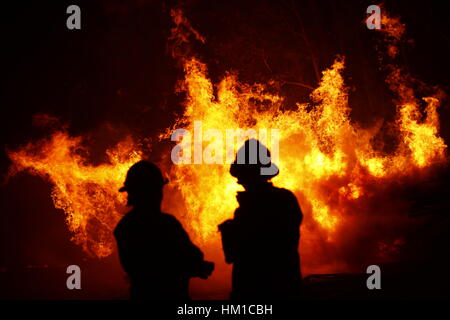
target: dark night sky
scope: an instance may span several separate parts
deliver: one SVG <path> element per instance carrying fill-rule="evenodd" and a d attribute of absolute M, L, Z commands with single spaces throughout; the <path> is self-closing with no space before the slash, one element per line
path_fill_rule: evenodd
<path fill-rule="evenodd" d="M 89 133 L 100 151 L 130 131 L 135 137 L 152 137 L 170 125 L 176 112 L 180 112 L 182 97 L 174 93 L 174 86 L 183 74 L 166 49 L 171 26 L 170 8 L 181 2 L 191 23 L 208 40 L 204 46 L 195 47 L 202 59 L 209 65 L 211 77 L 216 81 L 229 69 L 237 70 L 242 81 L 263 82 L 271 78 L 302 82 L 315 87 L 317 83 L 307 49 L 298 31 L 298 23 L 291 9 L 292 2 L 300 13 L 305 29 L 321 70 L 330 66 L 337 54 L 345 54 L 347 65 L 345 76 L 350 89 L 350 103 L 353 109 L 351 118 L 367 126 L 379 117 L 392 119 L 395 109 L 384 81 L 384 73 L 378 69 L 374 47 L 377 36 L 363 25 L 365 10 L 373 1 L 339 1 L 335 0 L 305 1 L 167 1 L 130 0 L 64 1 L 17 1 L 15 5 L 2 6 L 1 25 L 1 117 L 0 132 L 3 146 L 13 148 L 46 135 L 49 131 L 33 124 L 33 114 L 47 113 L 69 124 L 69 132 L 74 135 Z M 66 263 L 66 255 L 83 256 L 78 248 L 71 244 L 65 228 L 62 214 L 52 207 L 49 186 L 39 178 L 20 175 L 1 188 L 0 266 L 52 263 Z M 450 38 L 448 12 L 444 1 L 402 1 L 385 1 L 388 10 L 394 15 L 399 15 L 407 30 L 406 38 L 415 40 L 402 46 L 400 61 L 412 75 L 431 85 L 439 85 L 449 93 Z M 78 31 L 66 29 L 66 7 L 71 4 L 79 4 L 82 12 L 82 29 Z M 287 104 L 307 99 L 310 90 L 295 86 L 283 86 L 282 92 L 287 98 Z M 440 110 L 443 135 L 448 145 L 450 135 L 448 99 Z M 0 153 L 1 175 L 5 174 L 9 163 L 3 147 Z M 114 129 L 104 129 L 110 123 Z"/>

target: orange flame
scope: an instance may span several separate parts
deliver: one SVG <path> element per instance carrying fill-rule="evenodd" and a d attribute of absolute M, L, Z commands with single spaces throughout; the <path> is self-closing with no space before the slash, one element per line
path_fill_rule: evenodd
<path fill-rule="evenodd" d="M 17 151 L 12 151 L 8 153 L 14 164 L 14 171 L 28 170 L 32 174 L 38 175 L 50 181 L 53 185 L 52 196 L 55 207 L 64 211 L 69 229 L 73 234 L 72 240 L 83 247 L 90 256 L 105 257 L 111 254 L 115 245 L 113 240 L 112 231 L 120 218 L 126 200 L 123 194 L 119 194 L 118 190 L 122 185 L 127 171 L 130 166 L 142 157 L 131 138 L 127 138 L 118 144 L 113 149 L 107 150 L 108 163 L 95 166 L 87 164 L 87 159 L 81 154 L 87 150 L 82 146 L 82 141 L 80 137 L 72 138 L 66 132 L 62 131 L 54 134 L 48 139 L 41 141 L 34 145 L 30 144 Z"/>
<path fill-rule="evenodd" d="M 284 106 L 285 98 L 275 92 L 270 84 L 248 84 L 240 82 L 236 73 L 230 72 L 216 85 L 208 77 L 207 66 L 198 59 L 182 57 L 185 76 L 176 89 L 186 93 L 184 114 L 160 138 L 168 138 L 174 128 L 183 128 L 193 132 L 195 121 L 201 121 L 203 130 L 216 129 L 225 137 L 227 129 L 278 129 L 280 150 L 278 166 L 281 172 L 273 181 L 275 185 L 290 189 L 297 195 L 306 219 L 302 231 L 302 257 L 315 258 L 319 238 L 331 244 L 354 218 L 353 204 L 362 204 L 373 195 L 379 185 L 386 184 L 438 163 L 446 162 L 446 144 L 439 135 L 438 97 L 423 97 L 426 104 L 424 121 L 413 89 L 408 84 L 407 77 L 397 68 L 393 67 L 386 81 L 399 98 L 396 125 L 401 138 L 396 150 L 391 154 L 381 154 L 372 147 L 371 140 L 377 133 L 378 127 L 366 129 L 359 128 L 349 117 L 350 110 L 347 91 L 342 74 L 345 67 L 344 58 L 338 58 L 331 67 L 323 71 L 320 84 L 311 94 L 312 103 L 298 103 L 294 106 Z M 117 191 L 123 181 L 127 169 L 142 156 L 139 149 L 131 139 L 126 139 L 108 152 L 109 162 L 98 166 L 88 165 L 86 159 L 75 151 L 81 147 L 81 138 L 71 138 L 64 132 L 57 132 L 50 139 L 38 143 L 36 147 L 31 144 L 9 154 L 18 171 L 28 169 L 31 173 L 46 177 L 54 186 L 52 197 L 56 207 L 65 211 L 69 228 L 73 233 L 75 242 L 82 245 L 86 252 L 99 257 L 107 256 L 112 252 L 114 244 L 111 233 L 120 216 L 124 200 Z M 229 164 L 186 164 L 174 165 L 166 163 L 167 167 L 171 167 L 169 188 L 180 191 L 183 205 L 173 203 L 170 196 L 166 198 L 165 206 L 188 226 L 193 236 L 212 252 L 220 252 L 217 225 L 231 216 L 237 205 L 235 194 L 241 188 L 229 173 Z M 395 55 L 396 45 L 403 32 L 403 25 L 384 16 L 383 25 L 390 26 L 388 34 L 396 41 L 389 42 L 388 55 Z M 172 33 L 177 35 L 184 27 L 204 43 L 204 38 L 194 30 L 180 12 L 175 10 L 172 14 L 177 23 Z M 194 141 L 204 150 L 213 145 L 226 146 L 226 140 L 210 141 L 206 139 Z M 232 157 L 239 144 L 235 143 L 223 150 L 222 160 Z M 396 240 L 396 245 L 401 246 L 402 240 Z M 384 253 L 386 244 L 379 246 Z"/>
<path fill-rule="evenodd" d="M 425 121 L 419 121 L 421 115 L 416 105 L 409 103 L 400 106 L 398 110 L 398 126 L 403 138 L 394 155 L 378 155 L 369 142 L 376 133 L 373 129 L 362 130 L 350 122 L 347 94 L 341 73 L 344 67 L 343 59 L 336 60 L 332 67 L 324 71 L 320 86 L 311 94 L 312 100 L 318 105 L 298 104 L 293 110 L 281 111 L 282 97 L 267 93 L 263 84 L 251 85 L 239 83 L 235 75 L 228 75 L 217 86 L 217 96 L 213 95 L 213 85 L 207 77 L 205 65 L 194 58 L 185 62 L 186 77 L 182 88 L 188 93 L 183 117 L 177 120 L 177 124 L 193 132 L 193 121 L 202 121 L 202 130 L 215 129 L 222 130 L 224 138 L 228 129 L 280 129 L 280 175 L 274 179 L 275 184 L 302 194 L 310 202 L 312 217 L 330 234 L 337 228 L 342 217 L 338 211 L 328 206 L 329 199 L 324 196 L 321 187 L 332 176 L 340 177 L 342 182 L 341 195 L 351 200 L 359 199 L 364 196 L 363 185 L 373 178 L 390 178 L 395 175 L 409 175 L 414 168 L 422 168 L 436 162 L 445 161 L 445 143 L 438 135 L 439 120 L 436 111 L 439 102 L 436 97 L 423 98 L 428 104 Z M 173 167 L 172 174 L 187 203 L 188 216 L 197 217 L 193 225 L 196 233 L 206 238 L 216 231 L 217 224 L 231 215 L 237 203 L 233 197 L 223 197 L 234 193 L 240 188 L 228 173 L 229 165 L 216 165 L 202 164 L 188 165 L 184 164 Z M 227 153 L 232 153 L 237 146 L 233 146 Z M 203 142 L 204 149 L 210 142 Z"/>

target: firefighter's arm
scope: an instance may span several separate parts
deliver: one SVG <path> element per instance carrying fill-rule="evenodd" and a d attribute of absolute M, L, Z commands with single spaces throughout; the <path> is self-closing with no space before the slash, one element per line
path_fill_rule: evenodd
<path fill-rule="evenodd" d="M 235 261 L 236 249 L 236 243 L 235 239 L 236 235 L 235 221 L 230 219 L 231 220 L 227 220 L 218 226 L 218 228 L 221 233 L 222 245 L 225 257 L 225 261 L 230 264 Z"/>
<path fill-rule="evenodd" d="M 127 274 L 133 273 L 133 267 L 136 263 L 133 263 L 133 258 L 132 249 L 130 245 L 128 240 L 121 231 L 120 228 L 116 228 L 115 232 L 114 230 L 114 235 L 116 239 L 118 252 L 119 260 L 124 270 Z"/>
<path fill-rule="evenodd" d="M 177 227 L 179 235 L 181 252 L 181 258 L 183 262 L 187 267 L 187 271 L 189 276 L 194 277 L 199 277 L 205 279 L 210 276 L 214 269 L 214 263 L 204 260 L 204 255 L 202 251 L 190 240 L 189 236 L 177 220 Z"/>

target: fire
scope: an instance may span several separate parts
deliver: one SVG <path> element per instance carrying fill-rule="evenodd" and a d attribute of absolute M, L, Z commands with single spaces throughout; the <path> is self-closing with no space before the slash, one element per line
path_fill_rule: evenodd
<path fill-rule="evenodd" d="M 364 196 L 362 184 L 379 179 L 391 179 L 396 176 L 410 175 L 414 168 L 422 168 L 435 162 L 445 161 L 445 143 L 438 134 L 439 121 L 436 111 L 438 99 L 430 97 L 423 99 L 428 103 L 425 120 L 420 122 L 421 114 L 416 104 L 407 103 L 399 106 L 397 120 L 402 139 L 395 154 L 382 156 L 372 149 L 370 141 L 376 132 L 359 128 L 350 122 L 347 92 L 342 75 L 345 62 L 341 59 L 336 60 L 332 67 L 324 71 L 320 86 L 311 93 L 312 100 L 318 105 L 299 104 L 291 110 L 281 111 L 282 96 L 267 93 L 265 85 L 257 84 L 252 86 L 240 83 L 235 75 L 228 75 L 217 86 L 217 97 L 213 93 L 213 85 L 208 78 L 206 65 L 194 58 L 185 62 L 185 79 L 180 88 L 186 91 L 187 96 L 184 115 L 176 122 L 175 127 L 183 127 L 193 132 L 194 121 L 202 121 L 203 129 L 216 129 L 224 131 L 231 128 L 280 130 L 280 175 L 274 179 L 275 184 L 303 194 L 312 207 L 312 216 L 326 232 L 331 233 L 339 227 L 339 221 L 346 218 L 339 215 L 339 209 L 334 209 L 327 204 L 331 201 L 324 196 L 321 188 L 331 176 L 341 177 L 340 195 L 354 201 Z M 212 236 L 218 223 L 229 217 L 237 206 L 233 196 L 222 196 L 236 193 L 239 187 L 228 173 L 229 165 L 211 167 L 207 164 L 174 166 L 171 172 L 187 204 L 188 216 L 197 217 L 191 224 L 196 232 L 204 238 Z M 209 144 L 204 142 L 204 149 Z"/>
<path fill-rule="evenodd" d="M 405 25 L 401 23 L 399 17 L 391 17 L 387 14 L 383 14 L 381 19 L 381 23 L 382 27 L 381 30 L 385 37 L 385 42 L 387 45 L 387 52 L 388 56 L 392 58 L 396 57 L 399 51 L 398 48 L 398 43 L 402 38 L 405 32 Z"/>
<path fill-rule="evenodd" d="M 423 100 L 427 105 L 423 116 L 412 85 L 413 79 L 400 68 L 392 64 L 385 66 L 389 73 L 386 80 L 391 90 L 397 95 L 397 114 L 395 124 L 400 140 L 394 153 L 386 154 L 373 149 L 371 141 L 378 132 L 380 127 L 363 129 L 351 121 L 349 115 L 348 92 L 342 74 L 345 67 L 344 57 L 337 58 L 331 67 L 323 71 L 320 84 L 311 94 L 311 103 L 300 103 L 286 108 L 283 97 L 273 90 L 271 83 L 261 84 L 240 83 L 237 73 L 230 72 L 219 82 L 215 84 L 208 78 L 207 66 L 197 58 L 182 56 L 182 60 L 186 77 L 179 83 L 178 90 L 186 93 L 184 114 L 175 122 L 174 128 L 184 128 L 192 132 L 194 121 L 201 121 L 204 129 L 215 129 L 223 131 L 234 128 L 251 129 L 278 129 L 280 133 L 280 153 L 278 165 L 280 173 L 273 181 L 276 186 L 288 188 L 297 195 L 307 219 L 303 227 L 302 238 L 302 257 L 309 261 L 320 250 L 323 255 L 327 255 L 327 247 L 339 246 L 338 241 L 346 233 L 353 233 L 356 241 L 358 232 L 352 230 L 358 225 L 355 208 L 374 218 L 378 214 L 370 206 L 370 200 L 386 186 L 403 178 L 412 176 L 419 170 L 446 162 L 446 144 L 439 134 L 438 97 L 424 97 Z M 186 204 L 186 223 L 205 246 L 220 246 L 216 225 L 230 217 L 237 205 L 234 195 L 241 188 L 229 174 L 229 165 L 218 165 L 197 164 L 172 166 L 171 175 Z M 397 46 L 406 29 L 398 18 L 392 18 L 385 14 L 382 23 L 388 58 L 394 59 L 398 51 Z M 390 250 L 381 250 L 381 243 L 389 243 L 395 240 L 380 241 L 372 255 L 383 256 Z M 160 137 L 169 138 L 170 130 Z M 404 242 L 394 237 L 399 245 Z M 320 247 L 319 243 L 326 242 L 325 247 Z M 235 148 L 224 152 L 232 153 Z M 203 141 L 204 147 L 209 143 Z"/>
<path fill-rule="evenodd" d="M 292 190 L 297 196 L 305 216 L 305 222 L 302 228 L 302 258 L 317 259 L 327 264 L 327 245 L 334 246 L 345 230 L 353 230 L 359 211 L 375 215 L 370 206 L 370 199 L 385 186 L 418 171 L 446 161 L 446 144 L 439 134 L 438 97 L 424 97 L 425 109 L 424 113 L 406 74 L 399 68 L 391 66 L 387 81 L 392 91 L 398 95 L 396 125 L 399 135 L 399 144 L 393 153 L 385 154 L 373 149 L 371 141 L 378 131 L 378 127 L 363 129 L 351 121 L 348 93 L 342 73 L 345 68 L 345 59 L 339 56 L 330 67 L 322 72 L 322 78 L 318 86 L 311 94 L 311 101 L 286 107 L 284 98 L 274 88 L 273 83 L 249 84 L 240 82 L 237 72 L 228 72 L 219 83 L 213 83 L 208 76 L 208 66 L 198 58 L 182 56 L 184 79 L 177 85 L 177 92 L 185 92 L 184 112 L 166 132 L 161 133 L 160 139 L 168 139 L 174 129 L 182 128 L 193 132 L 195 121 L 201 121 L 203 130 L 216 129 L 225 137 L 226 129 L 278 129 L 280 150 L 278 166 L 281 172 L 273 181 L 274 185 Z M 125 199 L 117 191 L 124 179 L 127 169 L 143 156 L 137 145 L 129 137 L 107 152 L 108 162 L 97 166 L 92 165 L 77 151 L 82 150 L 82 139 L 70 137 L 66 132 L 57 132 L 50 138 L 8 153 L 16 171 L 27 170 L 50 181 L 53 186 L 52 196 L 55 206 L 65 212 L 69 229 L 73 234 L 73 240 L 94 256 L 105 257 L 113 251 L 112 231 L 121 215 Z M 183 204 L 174 203 L 172 195 L 166 196 L 165 207 L 182 220 L 202 247 L 214 252 L 220 252 L 220 246 L 217 225 L 232 216 L 237 204 L 235 193 L 243 189 L 229 173 L 229 164 L 186 164 L 174 165 L 168 160 L 162 164 L 170 176 L 169 190 L 180 193 Z M 404 31 L 402 23 L 384 16 L 382 24 L 389 27 L 386 32 L 391 39 L 388 43 L 388 54 L 392 59 L 396 54 L 396 45 Z M 181 27 L 186 29 L 204 44 L 205 40 L 176 9 L 172 14 L 176 23 L 171 39 L 177 43 Z M 212 144 L 226 145 L 225 141 L 199 141 L 203 150 Z M 240 145 L 236 142 L 233 147 L 223 151 L 231 159 Z M 185 45 L 189 38 L 182 33 L 181 43 Z M 397 240 L 396 245 L 401 246 L 402 240 Z M 386 248 L 379 244 L 379 250 Z"/>
<path fill-rule="evenodd" d="M 73 235 L 73 241 L 81 246 L 90 255 L 96 257 L 105 257 L 111 254 L 115 245 L 113 240 L 112 231 L 120 218 L 121 207 L 125 205 L 126 197 L 116 191 L 122 186 L 127 170 L 132 164 L 141 159 L 141 155 L 130 138 L 125 139 L 107 152 L 108 162 L 97 166 L 89 165 L 86 157 L 81 155 L 87 151 L 83 146 L 81 137 L 71 138 L 67 132 L 60 131 L 53 134 L 50 138 L 34 144 L 29 144 L 17 151 L 10 151 L 9 156 L 14 164 L 13 170 L 17 172 L 25 170 L 32 174 L 40 176 L 53 183 L 52 196 L 55 207 L 65 212 L 68 227 Z"/>
<path fill-rule="evenodd" d="M 427 102 L 426 113 L 426 117 L 424 121 L 420 123 L 421 114 L 416 104 L 406 104 L 402 106 L 400 110 L 401 116 L 399 121 L 401 130 L 404 136 L 404 141 L 412 153 L 413 160 L 418 167 L 424 167 L 428 165 L 432 158 L 442 159 L 444 155 L 443 153 L 446 147 L 444 140 L 438 136 L 439 117 L 436 110 L 439 104 L 439 100 L 432 97 L 427 97 L 423 99 Z"/>

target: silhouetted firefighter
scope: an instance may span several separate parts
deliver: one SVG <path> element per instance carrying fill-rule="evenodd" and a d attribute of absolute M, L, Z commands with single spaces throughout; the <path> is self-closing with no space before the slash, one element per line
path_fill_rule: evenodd
<path fill-rule="evenodd" d="M 298 248 L 300 234 L 299 230 L 302 219 L 302 214 L 296 198 L 293 193 L 285 189 L 274 187 L 269 180 L 278 174 L 278 168 L 271 162 L 269 150 L 256 139 L 246 140 L 244 145 L 239 149 L 236 160 L 231 166 L 230 172 L 246 190 L 237 194 L 237 198 L 239 205 L 234 214 L 234 219 L 226 221 L 219 226 L 222 236 L 222 241 L 226 262 L 233 264 L 231 299 L 266 298 L 299 298 L 301 291 L 301 281 L 300 262 Z M 269 167 L 274 169 L 270 174 L 262 175 L 260 169 Z M 261 161 L 263 155 L 268 161 Z"/>
<path fill-rule="evenodd" d="M 163 177 L 158 167 L 152 163 L 145 161 L 139 161 L 129 169 L 124 186 L 119 191 L 128 193 L 128 205 L 134 207 L 119 222 L 114 232 L 117 242 L 120 260 L 123 267 L 130 279 L 130 293 L 132 299 L 189 299 L 189 294 L 188 290 L 190 277 L 199 277 L 205 279 L 211 274 L 214 268 L 214 264 L 203 260 L 203 253 L 190 240 L 188 235 L 176 218 L 171 215 L 162 213 L 160 208 L 163 195 L 163 187 L 167 182 Z"/>

